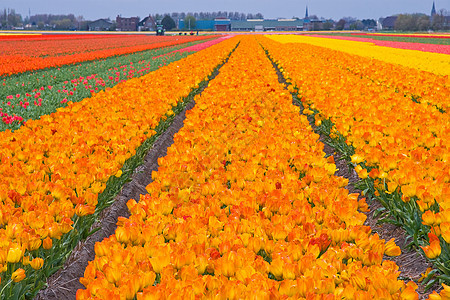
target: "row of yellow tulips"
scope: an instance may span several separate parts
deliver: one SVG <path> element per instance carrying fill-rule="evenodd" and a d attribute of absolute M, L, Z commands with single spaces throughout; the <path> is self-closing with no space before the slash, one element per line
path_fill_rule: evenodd
<path fill-rule="evenodd" d="M 313 299 L 417 299 L 416 285 L 398 280 L 398 267 L 393 262 L 383 259 L 383 255 L 400 255 L 400 250 L 392 240 L 386 243 L 363 224 L 366 217 L 357 210 L 368 208 L 364 200 L 344 189 L 349 180 L 333 175 L 336 167 L 332 158 L 325 158 L 322 145 L 298 107 L 293 105 L 291 95 L 278 80 L 277 74 L 263 50 L 253 36 L 241 36 L 239 46 L 217 76 L 196 100 L 196 106 L 188 112 L 184 127 L 176 134 L 166 156 L 158 160 L 159 170 L 152 174 L 153 182 L 146 187 L 149 194 L 140 196 L 139 203 L 131 198 L 127 204 L 132 217 L 119 219 L 115 234 L 95 245 L 96 257 L 89 264 L 81 281 L 87 288 L 77 291 L 77 299 L 192 299 L 196 298 L 227 299 L 260 299 L 298 297 Z"/>
<path fill-rule="evenodd" d="M 297 42 L 309 44 L 336 50 L 347 53 L 393 64 L 441 75 L 450 75 L 450 58 L 448 54 L 426 52 L 422 51 L 401 49 L 377 46 L 372 43 L 333 39 L 296 35 L 273 36 L 275 40 L 285 43 Z"/>
<path fill-rule="evenodd" d="M 85 216 L 93 214 L 97 207 L 99 194 L 104 191 L 108 179 L 121 176 L 123 163 L 135 154 L 138 147 L 145 141 L 154 135 L 158 124 L 174 114 L 173 109 L 224 61 L 236 45 L 236 40 L 228 40 L 139 78 L 132 79 L 77 103 L 71 103 L 65 108 L 60 108 L 57 112 L 26 123 L 18 130 L 1 132 L 0 162 L 0 249 L 1 297 L 16 291 L 11 281 L 18 282 L 28 275 L 34 277 L 32 269 L 53 268 L 51 260 L 63 254 L 52 252 L 63 236 L 72 231 Z M 48 257 L 50 261 L 42 261 Z"/>
<path fill-rule="evenodd" d="M 401 58 L 409 62 L 415 62 L 411 54 L 415 54 L 419 51 L 406 51 L 398 49 L 391 51 L 392 49 L 376 46 L 367 47 L 364 43 L 353 41 L 337 41 L 324 38 L 319 38 L 296 36 L 291 35 L 287 36 L 282 36 L 267 36 L 277 41 L 284 43 L 305 43 L 310 44 L 309 49 L 315 53 L 315 58 L 332 67 L 337 67 L 373 81 L 376 85 L 382 85 L 390 88 L 408 98 L 412 98 L 416 101 L 422 102 L 434 105 L 444 111 L 449 112 L 450 102 L 448 98 L 450 94 L 450 87 L 449 74 L 445 75 L 441 75 L 414 68 L 418 66 L 412 63 L 406 66 L 399 64 L 393 64 L 392 61 L 399 60 L 399 52 L 403 52 Z M 428 64 L 435 64 L 435 70 L 450 70 L 450 55 L 442 54 L 420 53 L 421 57 L 433 55 L 443 59 L 436 59 Z M 365 47 L 363 52 L 357 50 L 353 53 L 343 52 L 339 50 L 346 50 L 341 43 L 348 44 L 349 49 L 357 49 L 362 43 Z M 376 59 L 371 58 L 370 54 L 377 54 Z M 364 52 L 365 56 L 359 56 Z"/>
<path fill-rule="evenodd" d="M 314 114 L 316 126 L 323 129 L 328 126 L 326 130 L 334 141 L 342 140 L 353 149 L 355 153 L 347 153 L 360 178 L 365 180 L 366 187 L 386 205 L 399 224 L 403 225 L 417 246 L 421 246 L 426 256 L 432 260 L 441 273 L 440 279 L 445 282 L 450 282 L 448 262 L 450 258 L 450 182 L 449 147 L 450 133 L 449 128 L 450 116 L 425 103 L 417 103 L 386 87 L 366 78 L 351 74 L 337 66 L 343 63 L 330 63 L 325 59 L 316 57 L 329 50 L 325 49 L 316 52 L 317 48 L 302 44 L 283 44 L 267 39 L 262 39 L 262 43 L 273 59 L 283 71 L 284 76 L 294 85 L 290 89 L 298 94 L 306 108 L 304 113 Z M 337 55 L 334 60 L 338 60 L 342 57 Z"/>

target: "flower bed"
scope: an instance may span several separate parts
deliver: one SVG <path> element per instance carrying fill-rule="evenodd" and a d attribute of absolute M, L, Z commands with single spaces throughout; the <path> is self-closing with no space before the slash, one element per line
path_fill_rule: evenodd
<path fill-rule="evenodd" d="M 96 258 L 89 264 L 81 281 L 87 288 L 77 292 L 77 299 L 125 299 L 174 298 L 182 299 L 201 298 L 270 298 L 305 297 L 309 299 L 400 297 L 414 299 L 414 283 L 406 284 L 398 278 L 397 266 L 388 260 L 382 261 L 383 254 L 399 255 L 399 248 L 391 241 L 386 243 L 370 233 L 370 228 L 362 225 L 366 216 L 356 210 L 366 208 L 365 202 L 343 188 L 348 180 L 333 175 L 336 168 L 332 159 L 324 157 L 323 147 L 304 116 L 299 115 L 299 107 L 293 106 L 291 96 L 278 81 L 277 73 L 254 37 L 241 37 L 239 46 L 217 76 L 196 100 L 196 106 L 188 112 L 184 127 L 175 135 L 174 144 L 164 158 L 159 159 L 159 170 L 152 174 L 153 182 L 147 186 L 148 195 L 141 196 L 139 202 L 132 199 L 127 203 L 132 217 L 119 219 L 116 233 L 95 246 Z"/>
<path fill-rule="evenodd" d="M 23 72 L 59 66 L 104 58 L 119 55 L 163 47 L 210 38 L 210 36 L 178 36 L 168 37 L 125 35 L 120 36 L 114 35 L 59 35 L 55 37 L 43 35 L 38 38 L 34 38 L 7 39 L 0 37 L 0 75 L 10 75 Z"/>
<path fill-rule="evenodd" d="M 379 40 L 372 38 L 362 38 L 350 36 L 339 36 L 327 35 L 326 38 L 354 41 L 361 42 L 369 42 L 375 45 L 379 46 L 411 50 L 416 50 L 426 52 L 446 54 L 450 54 L 450 45 L 444 45 L 430 44 L 410 42 L 387 41 L 383 40 Z M 318 34 L 308 35 L 314 37 L 320 37 L 322 38 L 326 36 Z"/>
<path fill-rule="evenodd" d="M 373 44 L 369 43 L 331 39 L 324 37 L 314 37 L 298 35 L 270 35 L 270 38 L 283 43 L 304 43 L 328 48 L 351 54 L 374 59 L 396 65 L 401 65 L 410 68 L 429 72 L 440 75 L 446 76 L 450 75 L 450 56 L 445 54 L 423 52 L 419 51 L 409 51 L 401 49 L 374 46 Z"/>
<path fill-rule="evenodd" d="M 22 74 L 3 79 L 3 86 L 0 92 L 0 97 L 4 99 L 0 105 L 0 116 L 3 124 L 0 123 L 0 131 L 7 129 L 18 129 L 27 119 L 38 119 L 41 115 L 53 112 L 58 108 L 66 106 L 68 101 L 77 102 L 89 97 L 94 93 L 110 88 L 121 82 L 147 74 L 152 71 L 188 55 L 187 53 L 175 51 L 202 41 L 197 41 L 191 43 L 158 49 L 145 51 L 122 56 L 118 56 L 92 62 L 85 62 L 80 64 L 45 70 L 38 71 L 32 74 Z M 190 52 L 196 52 L 193 48 Z"/>
<path fill-rule="evenodd" d="M 358 32 L 360 33 L 350 33 L 353 35 L 358 35 L 375 36 L 394 37 L 400 37 L 419 38 L 437 38 L 441 39 L 450 38 L 450 36 L 448 33 L 444 33 L 420 34 L 396 34 L 376 33 L 362 33 Z"/>
<path fill-rule="evenodd" d="M 120 189 L 120 183 L 133 171 L 127 163 L 142 143 L 154 135 L 159 124 L 174 114 L 173 109 L 193 90 L 225 59 L 236 44 L 236 40 L 228 40 L 141 77 L 126 81 L 105 92 L 96 93 L 93 97 L 77 103 L 68 103 L 67 107 L 58 109 L 58 112 L 28 122 L 14 133 L 8 130 L 0 133 L 2 144 L 0 148 L 0 218 L 0 254 L 1 276 L 0 289 L 2 297 L 10 297 L 33 293 L 41 287 L 46 277 L 55 272 L 78 240 L 88 236 L 93 214 L 97 215 L 113 199 L 104 197 L 105 187 Z"/>
<path fill-rule="evenodd" d="M 375 84 L 383 86 L 383 90 L 390 90 L 412 99 L 413 101 L 426 103 L 439 109 L 443 112 L 449 111 L 449 105 L 448 96 L 450 93 L 450 86 L 448 80 L 448 75 L 443 76 L 436 74 L 422 71 L 412 68 L 387 62 L 382 59 L 373 59 L 366 57 L 382 48 L 372 47 L 366 50 L 369 52 L 362 56 L 340 51 L 333 43 L 329 47 L 326 39 L 311 40 L 309 39 L 303 42 L 315 44 L 306 46 L 309 52 L 317 52 L 316 60 L 321 60 L 323 64 L 329 65 L 333 68 L 337 67 L 359 77 L 364 77 Z M 303 41 L 294 36 L 283 37 L 279 36 L 270 36 L 271 39 L 284 42 L 298 42 Z M 399 55 L 399 58 L 408 59 L 410 52 L 404 52 Z M 446 64 L 442 61 L 435 65 L 445 69 Z M 391 52 L 391 60 L 395 59 Z M 298 47 L 294 44 L 291 48 Z M 356 43 L 357 46 L 363 43 Z M 336 49 L 327 49 L 331 47 Z M 414 60 L 413 56 L 410 60 Z"/>
<path fill-rule="evenodd" d="M 349 76 L 347 72 L 317 57 L 320 53 L 310 51 L 306 46 L 284 45 L 263 39 L 263 44 L 274 60 L 283 71 L 284 76 L 294 85 L 289 88 L 298 94 L 306 108 L 305 113 L 313 115 L 315 119 L 315 124 L 322 133 L 330 137 L 329 142 L 346 157 L 363 180 L 360 185 L 366 193 L 380 200 L 386 208 L 379 212 L 394 218 L 392 222 L 404 227 L 412 244 L 417 246 L 433 263 L 441 274 L 434 279 L 450 284 L 448 262 L 450 255 L 450 204 L 448 196 L 450 190 L 448 157 L 449 145 L 445 141 L 450 139 L 448 125 L 450 121 L 448 114 L 442 113 L 429 105 L 406 101 L 403 95 L 391 91 L 375 82 L 356 76 Z M 317 80 L 304 80 L 313 77 Z"/>

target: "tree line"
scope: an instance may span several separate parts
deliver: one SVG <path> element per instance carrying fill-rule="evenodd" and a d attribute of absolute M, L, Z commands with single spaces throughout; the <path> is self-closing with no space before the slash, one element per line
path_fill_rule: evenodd
<path fill-rule="evenodd" d="M 260 13 L 255 14 L 251 13 L 233 12 L 219 11 L 217 12 L 193 12 L 195 13 L 190 12 L 186 13 L 182 12 L 181 13 L 177 12 L 161 14 L 155 14 L 151 16 L 155 19 L 161 19 L 165 16 L 169 16 L 175 20 L 180 19 L 184 19 L 188 16 L 193 16 L 197 20 L 213 20 L 217 18 L 227 18 L 233 20 L 259 19 L 263 19 L 265 17 Z"/>
<path fill-rule="evenodd" d="M 401 31 L 423 31 L 431 29 L 434 30 L 450 30 L 450 18 L 446 10 L 442 9 L 436 14 L 430 17 L 424 14 L 399 14 L 394 24 L 394 29 Z"/>
<path fill-rule="evenodd" d="M 90 20 L 86 20 L 81 16 L 76 16 L 73 14 L 64 15 L 42 14 L 31 15 L 24 18 L 13 9 L 4 9 L 0 14 L 0 29 L 22 28 L 27 24 L 33 28 L 41 29 L 69 30 L 87 30 Z M 250 13 L 234 12 L 219 11 L 215 12 L 177 12 L 161 14 L 150 14 L 154 20 L 161 20 L 168 15 L 172 20 L 185 19 L 191 17 L 196 20 L 212 20 L 218 18 L 228 18 L 232 20 L 261 19 L 265 17 L 260 13 Z"/>

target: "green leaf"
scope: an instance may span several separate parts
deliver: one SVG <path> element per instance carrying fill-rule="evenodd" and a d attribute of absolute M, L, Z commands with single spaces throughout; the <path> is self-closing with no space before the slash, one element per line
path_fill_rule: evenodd
<path fill-rule="evenodd" d="M 385 207 L 381 207 L 375 210 L 373 216 L 375 217 L 373 218 L 377 218 L 380 215 L 385 213 L 386 209 Z"/>

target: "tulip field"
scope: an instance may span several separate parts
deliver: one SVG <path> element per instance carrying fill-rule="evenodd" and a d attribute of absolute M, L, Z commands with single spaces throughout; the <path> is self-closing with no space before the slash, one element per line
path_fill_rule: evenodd
<path fill-rule="evenodd" d="M 183 127 L 175 133 L 167 154 L 157 159 L 158 170 L 142 175 L 151 179 L 138 199 L 127 199 L 128 217 L 118 217 L 114 233 L 94 245 L 95 254 L 79 276 L 71 279 L 84 286 L 71 294 L 71 299 L 378 299 L 450 299 L 450 129 L 449 125 L 450 57 L 446 45 L 409 49 L 331 36 L 279 35 L 197 35 L 193 36 L 60 35 L 0 36 L 0 201 L 0 299 L 31 299 L 48 286 L 48 279 L 60 270 L 82 241 L 94 233 L 93 225 L 144 163 L 146 154 L 179 114 L 186 112 Z M 365 223 L 371 202 L 382 203 L 373 215 L 404 230 L 408 247 L 427 259 L 431 266 L 419 280 L 404 277 L 390 257 L 402 255 L 394 237 L 383 239 Z M 338 175 L 335 158 L 325 154 L 325 144 L 346 161 L 349 171 L 358 174 L 357 193 L 348 191 L 349 179 Z M 185 111 L 189 102 L 194 108 Z"/>

